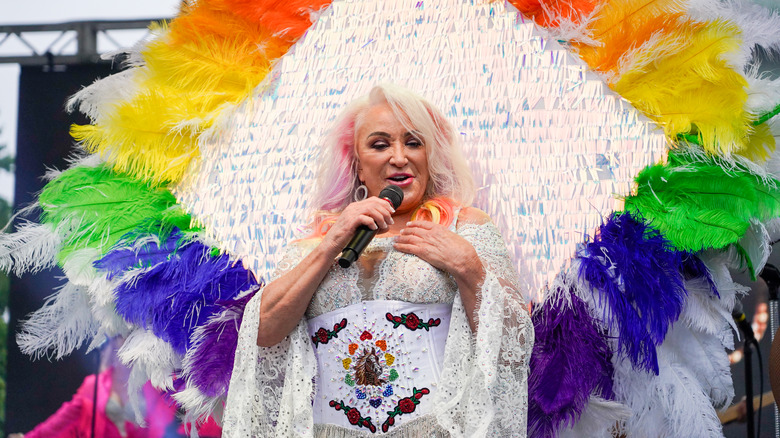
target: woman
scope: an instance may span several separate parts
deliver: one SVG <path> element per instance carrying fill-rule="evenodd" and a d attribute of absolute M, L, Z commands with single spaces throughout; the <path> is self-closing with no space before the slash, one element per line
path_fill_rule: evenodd
<path fill-rule="evenodd" d="M 353 437 L 383 434 L 390 436 L 525 436 L 526 428 L 528 362 L 533 338 L 532 327 L 517 286 L 517 277 L 500 234 L 484 213 L 468 206 L 474 195 L 473 181 L 459 149 L 457 134 L 435 107 L 408 91 L 391 85 L 376 86 L 367 97 L 354 102 L 336 123 L 327 140 L 314 203 L 319 212 L 310 237 L 291 243 L 271 281 L 255 296 L 245 310 L 224 421 L 225 436 L 282 436 Z M 334 261 L 360 225 L 377 230 L 377 235 L 355 264 L 344 270 Z M 403 189 L 403 201 L 397 209 L 376 195 L 388 184 Z"/>

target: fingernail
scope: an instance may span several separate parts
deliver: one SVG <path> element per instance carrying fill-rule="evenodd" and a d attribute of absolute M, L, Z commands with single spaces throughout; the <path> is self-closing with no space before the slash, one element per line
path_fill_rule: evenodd
<path fill-rule="evenodd" d="M 394 222 L 392 218 L 390 218 L 388 222 L 390 223 L 388 224 L 392 224 L 390 225 L 394 224 Z"/>
<path fill-rule="evenodd" d="M 406 226 L 411 226 L 412 224 L 412 222 L 408 222 L 407 221 Z"/>
<path fill-rule="evenodd" d="M 369 228 L 373 230 L 378 230 L 378 226 L 375 224 L 371 224 L 371 226 Z"/>

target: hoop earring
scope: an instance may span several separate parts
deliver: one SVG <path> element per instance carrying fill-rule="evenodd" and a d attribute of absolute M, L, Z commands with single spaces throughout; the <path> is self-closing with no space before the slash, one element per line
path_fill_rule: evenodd
<path fill-rule="evenodd" d="M 356 189 L 354 194 L 353 197 L 354 201 L 357 202 L 367 199 L 368 195 L 368 191 L 367 187 L 363 184 L 360 184 Z"/>

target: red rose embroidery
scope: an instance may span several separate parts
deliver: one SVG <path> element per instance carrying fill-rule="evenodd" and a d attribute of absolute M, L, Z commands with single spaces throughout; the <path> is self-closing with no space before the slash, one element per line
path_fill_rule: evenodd
<path fill-rule="evenodd" d="M 321 328 L 316 332 L 316 336 L 320 344 L 321 343 L 327 343 L 329 339 L 328 340 L 328 335 L 329 335 L 328 331 L 323 328 Z"/>
<path fill-rule="evenodd" d="M 361 416 L 358 410 L 354 408 L 351 408 L 350 410 L 346 412 L 347 417 L 349 422 L 354 425 L 358 424 L 361 418 Z"/>
<path fill-rule="evenodd" d="M 408 398 L 401 399 L 398 403 L 398 405 L 402 413 L 410 413 L 414 411 L 416 406 L 413 400 L 412 399 L 407 397 Z"/>
<path fill-rule="evenodd" d="M 420 322 L 419 316 L 418 318 L 416 314 L 412 313 L 411 313 L 406 316 L 406 320 L 405 324 L 409 329 L 413 330 L 417 329 L 418 326 Z"/>

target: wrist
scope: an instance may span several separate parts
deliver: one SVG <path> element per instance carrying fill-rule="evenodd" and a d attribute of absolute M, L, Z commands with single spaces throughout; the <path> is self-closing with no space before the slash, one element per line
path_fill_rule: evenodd
<path fill-rule="evenodd" d="M 485 271 L 481 261 L 475 253 L 473 257 L 469 257 L 462 263 L 460 267 L 453 276 L 460 289 L 478 290 L 481 286 L 485 276 Z"/>

